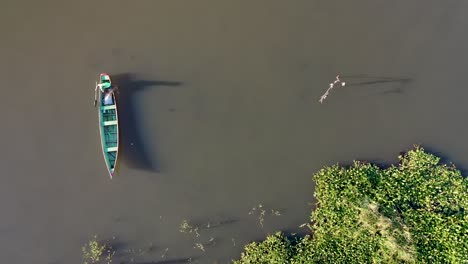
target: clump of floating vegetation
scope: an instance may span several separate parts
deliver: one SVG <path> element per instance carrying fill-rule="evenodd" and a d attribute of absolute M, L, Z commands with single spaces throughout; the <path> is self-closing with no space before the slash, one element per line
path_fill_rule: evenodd
<path fill-rule="evenodd" d="M 94 264 L 103 263 L 108 264 L 112 263 L 112 259 L 115 253 L 111 246 L 104 243 L 99 242 L 96 234 L 92 239 L 87 242 L 82 248 L 83 258 L 83 264 Z"/>
<path fill-rule="evenodd" d="M 199 237 L 200 236 L 199 231 L 198 233 L 199 228 L 192 225 L 186 220 L 184 219 L 181 223 L 179 229 L 180 232 L 182 233 L 193 234 L 197 237 Z"/>
<path fill-rule="evenodd" d="M 204 248 L 203 244 L 199 243 L 196 243 L 194 248 L 197 248 L 204 252 L 205 252 L 205 248 Z"/>
<path fill-rule="evenodd" d="M 304 237 L 296 238 L 287 237 L 280 232 L 270 235 L 262 242 L 253 242 L 245 246 L 245 250 L 235 264 L 266 263 L 285 263 L 298 264 L 321 263 L 468 263 L 468 240 L 466 239 L 468 231 L 468 219 L 466 209 L 468 205 L 468 178 L 464 177 L 454 166 L 442 164 L 439 157 L 426 152 L 420 146 L 399 157 L 400 163 L 384 169 L 369 163 L 356 161 L 350 167 L 342 167 L 337 164 L 323 169 L 313 175 L 316 183 L 315 192 L 319 207 L 312 212 L 309 223 L 305 223 L 300 227 L 309 227 L 312 232 Z"/>
<path fill-rule="evenodd" d="M 268 211 L 270 215 L 276 216 L 280 216 L 281 214 L 278 210 L 270 209 L 271 210 L 266 209 L 261 203 L 256 206 L 254 206 L 248 214 L 256 217 L 260 226 L 263 227 L 264 225 L 265 218 L 267 214 Z"/>

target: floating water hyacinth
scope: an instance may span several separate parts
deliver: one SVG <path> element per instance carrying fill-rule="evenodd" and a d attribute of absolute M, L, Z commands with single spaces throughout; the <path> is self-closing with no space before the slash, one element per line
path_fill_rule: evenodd
<path fill-rule="evenodd" d="M 204 252 L 205 252 L 205 248 L 204 248 L 203 244 L 199 243 L 196 243 L 194 248 L 197 248 Z"/>
<path fill-rule="evenodd" d="M 96 234 L 92 239 L 87 242 L 82 248 L 83 256 L 83 264 L 103 263 L 110 264 L 115 253 L 111 246 L 104 243 L 98 242 Z"/>
<path fill-rule="evenodd" d="M 281 215 L 279 211 L 271 209 L 271 214 L 276 216 L 280 216 Z"/>
<path fill-rule="evenodd" d="M 343 82 L 339 79 L 339 75 L 337 75 L 335 81 L 329 84 L 329 88 L 326 91 L 321 97 L 319 100 L 320 103 L 324 103 L 323 102 L 327 97 L 329 94 L 329 93 L 334 87 L 337 83 L 340 83 L 342 88 L 343 87 L 347 84 L 344 82 Z"/>
<path fill-rule="evenodd" d="M 198 231 L 198 227 L 195 227 L 189 224 L 187 220 L 183 220 L 181 224 L 180 223 L 179 231 L 183 233 L 185 233 L 192 234 L 192 233 L 196 235 L 196 237 L 199 237 L 200 235 Z"/>
<path fill-rule="evenodd" d="M 267 211 L 262 204 L 258 204 L 258 206 L 253 207 L 251 211 L 247 214 L 252 215 L 256 215 L 259 223 L 261 227 L 263 227 L 265 218 Z M 280 216 L 281 216 L 281 214 L 278 210 L 270 209 L 271 213 L 271 215 Z"/>

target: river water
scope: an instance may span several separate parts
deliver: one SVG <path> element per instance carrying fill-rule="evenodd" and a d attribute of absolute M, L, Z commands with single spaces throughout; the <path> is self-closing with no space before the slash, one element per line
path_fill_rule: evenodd
<path fill-rule="evenodd" d="M 263 238 L 276 230 L 292 233 L 301 232 L 298 226 L 306 222 L 314 203 L 312 174 L 322 167 L 336 163 L 349 164 L 355 159 L 385 164 L 396 162 L 399 152 L 418 144 L 463 168 L 468 168 L 468 149 L 465 99 L 468 95 L 465 73 L 468 68 L 467 1 L 386 1 L 382 0 L 334 1 L 326 0 L 298 1 L 207 1 L 59 1 L 38 1 L 6 1 L 0 9 L 0 25 L 1 143 L 2 149 L 0 185 L 0 257 L 3 263 L 80 263 L 82 245 L 96 234 L 100 239 L 109 240 L 117 251 L 114 257 L 117 263 L 183 263 L 189 260 L 200 263 L 226 263 L 239 256 L 245 243 Z M 100 151 L 97 113 L 93 105 L 94 84 L 100 72 L 109 72 L 120 89 L 119 102 L 122 142 L 122 154 L 118 174 L 110 181 Z M 338 73 L 347 86 L 334 88 L 322 105 L 317 101 Z M 178 232 L 183 219 L 198 227 L 199 236 Z M 262 228 L 259 219 L 259 203 L 265 212 Z"/>

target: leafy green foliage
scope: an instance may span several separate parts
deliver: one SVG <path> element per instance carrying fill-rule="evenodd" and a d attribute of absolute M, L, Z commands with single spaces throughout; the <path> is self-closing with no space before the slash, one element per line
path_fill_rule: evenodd
<path fill-rule="evenodd" d="M 110 246 L 107 245 L 99 242 L 98 243 L 97 236 L 94 236 L 93 239 L 89 240 L 82 248 L 83 258 L 83 264 L 91 264 L 104 263 L 109 264 L 112 262 L 112 258 L 115 253 Z"/>
<path fill-rule="evenodd" d="M 455 167 L 440 164 L 440 158 L 426 152 L 418 146 L 400 158 L 400 164 L 383 170 L 369 163 L 356 162 L 347 169 L 336 165 L 325 168 L 314 175 L 316 183 L 315 195 L 319 206 L 311 215 L 311 230 L 313 234 L 294 241 L 289 240 L 280 233 L 270 236 L 263 243 L 249 243 L 237 264 L 252 263 L 464 263 L 468 262 L 468 217 L 465 211 L 468 207 L 468 182 Z"/>
<path fill-rule="evenodd" d="M 278 233 L 267 237 L 265 241 L 258 243 L 254 242 L 249 244 L 245 247 L 245 252 L 241 255 L 242 260 L 233 262 L 236 264 L 280 264 L 287 263 L 292 255 L 291 248 L 291 242 L 282 234 L 278 232 Z"/>

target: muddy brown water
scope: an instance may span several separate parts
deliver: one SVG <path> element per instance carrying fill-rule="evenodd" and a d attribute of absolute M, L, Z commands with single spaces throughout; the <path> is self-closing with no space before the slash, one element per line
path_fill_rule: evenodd
<path fill-rule="evenodd" d="M 307 221 L 313 202 L 312 174 L 324 166 L 338 162 L 349 165 L 355 158 L 385 164 L 395 162 L 398 153 L 419 144 L 463 168 L 467 168 L 468 144 L 465 139 L 468 129 L 466 121 L 468 90 L 465 78 L 468 67 L 466 1 L 217 1 L 71 1 L 39 1 L 6 1 L 0 9 L 1 146 L 3 151 L 0 161 L 0 257 L 4 263 L 80 263 L 82 245 L 95 234 L 104 239 L 110 239 L 117 250 L 115 260 L 130 263 L 175 263 L 190 260 L 205 263 L 226 263 L 239 256 L 244 244 L 278 230 L 300 232 L 298 226 Z M 112 181 L 108 177 L 100 150 L 96 110 L 93 106 L 94 83 L 101 71 L 110 73 L 121 88 L 120 101 L 122 152 L 119 172 Z M 279 210 L 282 216 L 266 215 L 263 228 L 249 211 L 260 203 L 266 211 Z M 347 86 L 334 89 L 323 105 L 317 101 L 338 73 Z M 200 238 L 180 233 L 179 224 L 185 219 L 199 226 Z M 196 242 L 204 244 L 205 253 L 195 246 Z"/>

